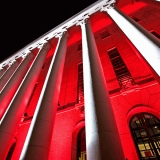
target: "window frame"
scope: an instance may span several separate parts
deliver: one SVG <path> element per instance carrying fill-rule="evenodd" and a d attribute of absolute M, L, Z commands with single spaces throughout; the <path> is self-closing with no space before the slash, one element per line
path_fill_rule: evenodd
<path fill-rule="evenodd" d="M 131 119 L 129 124 L 130 130 L 132 134 L 132 137 L 134 141 L 136 147 L 140 160 L 148 160 L 148 157 L 150 158 L 149 159 L 153 159 L 153 157 L 152 155 L 154 155 L 155 153 L 156 157 L 155 156 L 154 160 L 158 160 L 160 157 L 160 120 L 155 116 L 149 113 L 142 112 L 142 113 L 135 114 Z M 155 134 L 156 132 L 156 128 L 157 130 L 157 134 Z M 147 157 L 142 157 L 145 156 Z M 151 121 L 152 120 L 154 121 Z M 153 123 L 154 122 L 156 123 Z"/>

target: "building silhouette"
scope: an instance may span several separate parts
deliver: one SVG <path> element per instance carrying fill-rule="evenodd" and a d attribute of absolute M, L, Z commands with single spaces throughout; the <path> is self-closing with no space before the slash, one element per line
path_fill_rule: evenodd
<path fill-rule="evenodd" d="M 0 65 L 0 140 L 0 159 L 3 160 L 101 160 L 147 160 L 149 159 L 160 160 L 160 89 L 159 85 L 160 81 L 160 16 L 160 5 L 158 1 L 150 0 L 140 0 L 136 1 L 122 0 L 117 1 L 111 0 L 99 0 L 84 10 L 40 37 L 4 61 Z"/>

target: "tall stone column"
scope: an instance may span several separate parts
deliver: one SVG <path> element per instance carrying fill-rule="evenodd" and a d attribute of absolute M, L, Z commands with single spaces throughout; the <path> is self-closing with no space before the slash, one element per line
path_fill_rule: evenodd
<path fill-rule="evenodd" d="M 68 39 L 70 35 L 66 32 L 59 40 L 58 47 L 56 50 L 55 55 L 52 60 L 47 77 L 47 81 L 45 81 L 46 86 L 43 87 L 43 92 L 40 100 L 39 101 L 39 110 L 37 116 L 36 114 L 36 118 L 30 138 L 28 139 L 27 150 L 25 153 L 24 158 L 22 155 L 20 159 L 31 160 L 48 160 L 49 150 L 50 152 L 50 146 L 52 135 L 56 113 L 57 109 L 61 83 L 64 65 L 66 53 Z"/>
<path fill-rule="evenodd" d="M 160 41 L 144 28 L 137 23 L 129 17 L 120 11 L 113 3 L 112 6 L 106 6 L 102 7 L 102 10 L 106 11 L 112 19 L 118 26 L 128 38 L 137 49 L 139 51 L 140 55 L 137 56 L 142 57 L 150 67 L 151 71 L 153 74 L 153 75 L 157 80 L 160 83 L 160 60 Z"/>
<path fill-rule="evenodd" d="M 107 89 L 106 83 L 102 67 L 97 48 L 94 37 L 89 20 L 80 22 L 81 27 L 82 31 L 82 38 L 83 60 L 83 69 L 84 91 L 85 113 L 86 140 L 87 160 L 124 160 L 124 156 L 121 144 L 120 139 L 115 120 L 109 95 Z"/>
<path fill-rule="evenodd" d="M 160 9 L 160 1 L 156 0 L 137 0 L 143 2 L 147 4 Z"/>
<path fill-rule="evenodd" d="M 5 73 L 4 76 L 3 75 L 1 79 L 0 77 L 0 92 L 2 89 L 10 78 L 11 78 L 12 75 L 15 71 L 19 64 L 19 61 L 15 60 L 14 60 L 11 65 Z"/>
<path fill-rule="evenodd" d="M 2 68 L 0 71 L 0 79 L 6 71 L 6 68 Z"/>
<path fill-rule="evenodd" d="M 4 118 L 1 124 L 0 129 L 0 158 L 1 160 L 5 160 L 6 157 L 12 141 L 17 130 L 22 117 L 24 113 L 26 108 L 32 92 L 36 83 L 40 73 L 45 60 L 47 54 L 51 47 L 49 47 L 51 46 L 47 43 L 43 45 L 43 46 L 35 58 L 35 59 L 22 82 L 18 92 L 10 105 L 9 109 Z"/>
<path fill-rule="evenodd" d="M 22 61 L 20 65 L 10 80 L 10 81 L 5 87 L 0 94 L 0 119 L 1 119 L 5 111 L 9 105 L 18 88 L 27 72 L 27 71 L 29 68 L 29 66 L 32 61 L 34 57 L 35 56 L 31 53 L 28 54 L 26 58 Z"/>

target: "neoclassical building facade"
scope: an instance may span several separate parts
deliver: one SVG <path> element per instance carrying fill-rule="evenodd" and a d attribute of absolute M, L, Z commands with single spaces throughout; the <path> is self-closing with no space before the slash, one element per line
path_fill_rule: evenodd
<path fill-rule="evenodd" d="M 0 160 L 150 160 L 160 160 L 160 60 L 160 2 L 152 0 L 99 0 L 73 17 L 56 27 L 28 45 L 7 59 L 0 63 Z"/>

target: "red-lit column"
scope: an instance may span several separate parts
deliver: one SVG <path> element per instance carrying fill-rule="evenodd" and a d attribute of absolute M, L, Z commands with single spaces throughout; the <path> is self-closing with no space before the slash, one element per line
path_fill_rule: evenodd
<path fill-rule="evenodd" d="M 23 79 L 26 73 L 29 68 L 29 66 L 32 61 L 34 57 L 35 56 L 31 53 L 28 54 L 26 58 L 22 61 L 20 65 L 10 80 L 10 81 L 5 87 L 2 91 L 0 95 L 0 119 L 1 119 L 4 113 L 11 101 Z"/>
<path fill-rule="evenodd" d="M 0 79 L 2 77 L 6 70 L 7 69 L 3 68 L 0 70 Z"/>
<path fill-rule="evenodd" d="M 4 86 L 11 77 L 12 75 L 15 71 L 19 64 L 20 63 L 16 60 L 14 60 L 14 63 L 13 61 L 11 65 L 2 77 L 1 79 L 0 77 L 0 92 Z"/>
<path fill-rule="evenodd" d="M 46 85 L 43 86 L 43 93 L 41 93 L 41 98 L 39 101 L 39 110 L 37 116 L 36 114 L 36 119 L 33 128 L 31 136 L 28 140 L 29 141 L 26 147 L 27 147 L 27 152 L 26 150 L 23 156 L 22 154 L 20 160 L 24 159 L 27 160 L 48 160 L 48 156 L 49 154 L 52 135 L 56 113 L 57 109 L 61 83 L 64 65 L 66 53 L 68 39 L 70 35 L 66 32 L 59 40 L 55 55 L 52 60 L 51 63 L 48 74 L 47 73 L 47 78 L 45 82 Z"/>
<path fill-rule="evenodd" d="M 44 44 L 42 48 L 37 55 L 33 63 L 25 77 L 23 82 L 20 87 L 18 92 L 14 98 L 14 99 L 10 106 L 8 111 L 3 120 L 0 127 L 0 158 L 1 160 L 5 160 L 6 157 L 12 141 L 17 130 L 22 117 L 24 113 L 29 100 L 30 96 L 37 81 L 38 77 L 40 73 L 45 60 L 47 54 L 51 47 L 48 43 L 46 44 Z"/>
<path fill-rule="evenodd" d="M 5 74 L 9 67 L 9 64 L 5 64 L 7 65 L 3 66 L 3 70 L 1 75 L 0 78 L 2 78 L 4 74 Z"/>
<path fill-rule="evenodd" d="M 102 10 L 106 11 L 110 16 L 112 19 L 118 26 L 128 38 L 137 49 L 139 51 L 140 55 L 137 56 L 142 57 L 143 57 L 147 64 L 149 64 L 151 70 L 154 76 L 160 84 L 160 81 L 160 58 L 160 41 L 144 28 L 137 23 L 119 10 L 116 6 L 115 8 L 113 3 L 113 6 L 102 7 Z"/>
<path fill-rule="evenodd" d="M 160 9 L 160 1 L 158 0 L 138 0 L 152 6 Z"/>
<path fill-rule="evenodd" d="M 94 37 L 89 20 L 86 22 L 82 21 L 80 24 L 82 29 L 82 37 L 83 59 L 83 69 L 84 91 L 85 113 L 86 135 L 87 160 L 124 160 L 124 156 L 121 144 L 120 139 L 115 120 L 110 101 L 109 95 L 107 89 L 106 82 L 101 64 L 97 48 Z"/>

